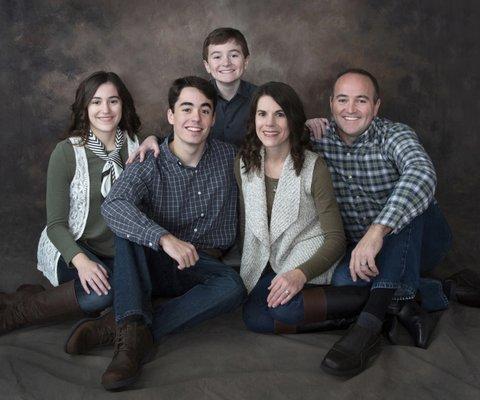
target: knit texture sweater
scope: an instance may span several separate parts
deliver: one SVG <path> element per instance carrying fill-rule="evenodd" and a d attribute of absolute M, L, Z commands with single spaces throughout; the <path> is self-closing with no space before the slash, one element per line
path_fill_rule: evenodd
<path fill-rule="evenodd" d="M 241 186 L 241 209 L 245 216 L 244 223 L 244 242 L 241 266 L 241 275 L 249 292 L 255 285 L 267 264 L 278 274 L 297 268 L 302 270 L 310 283 L 329 284 L 335 263 L 343 254 L 345 247 L 345 240 L 340 216 L 333 193 L 333 189 L 325 163 L 314 153 L 307 151 L 304 164 L 300 176 L 296 176 L 291 157 L 287 156 L 274 196 L 267 194 L 265 177 L 263 157 L 260 171 L 247 174 L 243 171 L 241 159 L 236 162 L 236 174 Z M 274 198 L 271 207 L 268 206 L 268 197 Z M 322 182 L 314 178 L 315 171 L 315 178 L 322 176 Z M 268 218 L 269 208 L 271 208 L 271 218 Z"/>

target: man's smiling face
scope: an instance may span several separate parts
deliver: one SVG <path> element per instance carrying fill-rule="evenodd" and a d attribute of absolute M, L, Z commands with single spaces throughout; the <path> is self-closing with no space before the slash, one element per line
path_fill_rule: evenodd
<path fill-rule="evenodd" d="M 380 99 L 377 99 L 374 86 L 370 79 L 366 76 L 356 73 L 347 73 L 339 78 L 336 82 L 334 86 L 333 94 L 330 100 L 331 113 L 338 127 L 338 133 L 342 140 L 348 144 L 352 144 L 359 136 L 367 130 L 375 116 L 377 115 L 380 104 Z"/>
<path fill-rule="evenodd" d="M 197 145 L 205 142 L 208 136 L 210 129 L 214 122 L 214 113 L 212 101 L 205 96 L 201 91 L 193 87 L 184 87 L 180 93 L 173 110 L 169 109 L 167 115 L 169 123 L 173 125 L 174 131 L 175 139 L 188 145 Z"/>

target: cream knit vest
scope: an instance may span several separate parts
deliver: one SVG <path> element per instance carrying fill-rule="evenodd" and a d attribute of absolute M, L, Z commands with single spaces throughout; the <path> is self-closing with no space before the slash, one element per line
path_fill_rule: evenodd
<path fill-rule="evenodd" d="M 74 150 L 76 162 L 75 174 L 70 185 L 70 205 L 68 221 L 69 229 L 75 241 L 81 237 L 84 231 L 89 211 L 90 185 L 88 167 L 88 162 L 84 146 L 77 145 L 82 141 L 79 137 L 73 137 L 69 139 Z M 37 253 L 37 267 L 51 283 L 54 286 L 58 286 L 57 264 L 60 257 L 60 253 L 47 236 L 47 228 L 43 229 L 40 238 Z M 133 141 L 127 134 L 127 145 L 129 154 L 135 150 L 139 145 L 136 135 Z"/>
<path fill-rule="evenodd" d="M 249 293 L 258 281 L 268 261 L 274 272 L 278 274 L 291 270 L 310 259 L 324 243 L 324 234 L 318 218 L 311 189 L 314 168 L 318 155 L 309 151 L 305 151 L 305 159 L 300 176 L 296 176 L 291 155 L 287 157 L 279 180 L 272 208 L 270 228 L 268 223 L 264 168 L 264 150 L 262 156 L 261 168 L 259 172 L 246 174 L 243 168 L 244 162 L 240 160 L 240 168 L 242 184 L 242 190 L 245 206 L 245 233 L 240 274 Z M 330 284 L 335 265 L 321 275 L 313 279 L 308 283 L 321 284 Z"/>

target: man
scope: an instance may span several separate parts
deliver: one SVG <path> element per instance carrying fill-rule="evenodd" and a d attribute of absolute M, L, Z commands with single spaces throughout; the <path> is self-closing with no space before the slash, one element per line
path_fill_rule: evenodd
<path fill-rule="evenodd" d="M 431 269 L 442 259 L 449 247 L 451 239 L 450 231 L 433 197 L 436 183 L 436 177 L 432 162 L 419 142 L 417 136 L 408 126 L 377 117 L 380 105 L 379 88 L 376 80 L 369 72 L 359 69 L 349 69 L 338 75 L 333 88 L 330 103 L 333 120 L 323 136 L 315 142 L 316 150 L 323 155 L 329 167 L 348 240 L 350 244 L 346 255 L 337 268 L 333 278 L 333 285 L 371 285 L 370 297 L 356 322 L 342 339 L 337 342 L 324 358 L 322 368 L 327 372 L 338 375 L 353 375 L 364 370 L 370 358 L 379 352 L 380 334 L 387 310 L 394 296 L 404 300 L 413 300 L 419 285 L 420 270 Z M 433 285 L 424 300 L 429 309 L 444 309 L 448 303 L 439 286 Z M 411 322 L 408 318 L 419 313 L 415 301 L 407 301 L 402 310 L 406 325 Z M 416 337 L 416 344 L 421 347 L 427 347 L 428 332 L 420 332 L 420 337 Z"/>
<path fill-rule="evenodd" d="M 137 379 L 141 366 L 151 355 L 153 342 L 167 334 L 189 327 L 239 306 L 246 293 L 240 278 L 234 270 L 218 261 L 223 251 L 230 247 L 235 239 L 237 219 L 237 190 L 233 173 L 234 147 L 230 145 L 208 138 L 214 119 L 216 96 L 214 87 L 202 78 L 188 77 L 175 80 L 169 92 L 168 122 L 173 126 L 173 134 L 166 138 L 160 146 L 160 157 L 155 158 L 151 153 L 143 163 L 137 163 L 126 169 L 102 205 L 102 213 L 108 225 L 117 236 L 114 278 L 115 298 L 114 302 L 116 329 L 114 357 L 102 378 L 102 385 L 109 390 L 125 388 Z M 151 295 L 176 297 L 152 309 Z"/>

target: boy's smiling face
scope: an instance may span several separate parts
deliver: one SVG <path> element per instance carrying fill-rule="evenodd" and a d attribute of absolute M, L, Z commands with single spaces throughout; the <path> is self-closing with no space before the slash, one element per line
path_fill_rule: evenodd
<path fill-rule="evenodd" d="M 248 64 L 249 59 L 244 56 L 241 45 L 233 39 L 223 44 L 209 45 L 208 48 L 208 58 L 206 62 L 204 59 L 204 65 L 207 71 L 218 83 L 229 84 L 237 82 L 242 76 Z"/>

